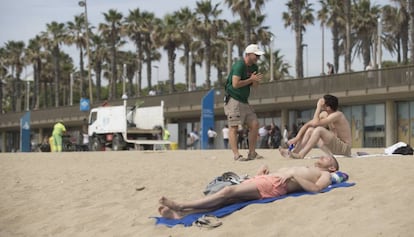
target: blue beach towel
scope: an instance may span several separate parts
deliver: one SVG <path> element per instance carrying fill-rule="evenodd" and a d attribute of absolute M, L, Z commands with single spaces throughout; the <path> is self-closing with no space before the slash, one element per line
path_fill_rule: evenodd
<path fill-rule="evenodd" d="M 313 195 L 318 193 L 306 192 L 299 192 L 295 193 L 292 193 L 284 195 L 278 197 L 262 199 L 258 200 L 254 200 L 232 204 L 210 212 L 190 214 L 180 219 L 169 219 L 162 217 L 152 217 L 156 219 L 156 225 L 162 224 L 167 226 L 172 227 L 176 225 L 181 224 L 187 227 L 192 225 L 197 219 L 204 215 L 210 215 L 218 217 L 222 217 L 230 214 L 247 206 L 251 204 L 260 203 L 267 203 L 271 202 L 288 197 L 296 197 L 304 195 Z M 343 187 L 349 187 L 355 185 L 355 183 L 342 182 L 344 183 L 339 183 L 333 184 L 321 191 L 322 192 L 327 192 L 334 188 Z"/>

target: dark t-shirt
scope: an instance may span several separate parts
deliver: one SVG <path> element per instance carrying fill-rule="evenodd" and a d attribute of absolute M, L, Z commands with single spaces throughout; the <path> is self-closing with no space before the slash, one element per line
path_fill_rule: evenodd
<path fill-rule="evenodd" d="M 240 80 L 245 80 L 249 78 L 253 72 L 257 72 L 258 74 L 258 67 L 257 65 L 247 66 L 244 62 L 244 60 L 238 60 L 232 67 L 231 71 L 227 79 L 227 93 L 233 98 L 243 103 L 248 103 L 248 99 L 250 94 L 250 88 L 251 84 L 240 88 L 234 88 L 232 85 L 232 79 L 234 75 L 238 76 L 242 79 Z"/>

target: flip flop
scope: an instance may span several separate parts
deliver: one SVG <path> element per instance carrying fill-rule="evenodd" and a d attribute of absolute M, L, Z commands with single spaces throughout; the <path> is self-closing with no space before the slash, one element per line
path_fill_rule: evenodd
<path fill-rule="evenodd" d="M 203 216 L 199 218 L 194 222 L 196 226 L 200 227 L 201 228 L 206 228 L 210 229 L 218 227 L 222 225 L 222 222 L 219 221 L 217 217 L 210 215 L 203 215 Z"/>
<path fill-rule="evenodd" d="M 244 159 L 242 155 L 238 155 L 237 157 L 234 157 L 235 162 L 236 161 L 242 159 Z"/>
<path fill-rule="evenodd" d="M 239 161 L 249 161 L 255 159 L 253 158 L 246 157 L 242 157 L 237 160 Z"/>

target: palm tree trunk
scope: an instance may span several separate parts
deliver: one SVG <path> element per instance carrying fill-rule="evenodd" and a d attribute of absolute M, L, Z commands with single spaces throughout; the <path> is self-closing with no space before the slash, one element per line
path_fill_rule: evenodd
<path fill-rule="evenodd" d="M 84 68 L 83 55 L 83 51 L 81 46 L 80 49 L 80 59 L 79 63 L 80 69 L 80 94 L 81 98 L 83 98 L 85 97 L 84 84 Z"/>
<path fill-rule="evenodd" d="M 352 49 L 351 44 L 351 2 L 350 0 L 346 0 L 345 3 L 346 24 L 346 36 L 345 55 L 345 72 L 350 72 L 351 70 L 351 53 Z"/>
<path fill-rule="evenodd" d="M 111 71 L 112 71 L 111 76 L 111 80 L 110 87 L 111 85 L 109 99 L 111 100 L 116 98 L 116 89 L 117 73 L 116 55 L 116 52 L 115 47 L 113 44 L 111 51 L 111 59 L 112 57 L 111 64 Z"/>
<path fill-rule="evenodd" d="M 59 107 L 59 82 L 60 77 L 59 60 L 59 50 L 58 46 L 55 46 L 53 49 L 53 59 L 54 65 L 55 83 L 54 87 L 55 91 L 54 95 L 55 97 L 55 107 Z"/>
<path fill-rule="evenodd" d="M 170 94 L 174 92 L 175 90 L 175 77 L 174 79 L 175 70 L 174 65 L 176 56 L 175 52 L 175 48 L 173 47 L 169 47 L 168 50 L 168 58 L 169 76 L 169 81 L 170 83 L 169 88 L 169 92 Z"/>
<path fill-rule="evenodd" d="M 96 74 L 96 85 L 97 101 L 101 101 L 101 79 L 102 65 L 101 61 L 96 61 L 98 62 L 95 62 L 94 70 Z"/>
<path fill-rule="evenodd" d="M 410 23 L 410 34 L 411 32 L 410 39 L 411 37 L 410 46 L 410 52 L 411 50 L 410 61 L 413 62 L 414 62 L 414 27 L 414 0 L 408 0 L 408 5 L 409 3 L 408 9 L 409 7 Z"/>
<path fill-rule="evenodd" d="M 211 52 L 211 43 L 208 39 L 206 42 L 205 40 L 205 50 L 206 74 L 206 89 L 210 89 L 211 87 L 211 56 L 210 58 Z"/>

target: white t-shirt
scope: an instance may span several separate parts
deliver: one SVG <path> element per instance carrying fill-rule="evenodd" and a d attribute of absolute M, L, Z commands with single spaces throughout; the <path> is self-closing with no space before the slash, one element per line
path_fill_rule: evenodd
<path fill-rule="evenodd" d="M 229 139 L 229 128 L 225 127 L 222 129 L 222 133 L 223 139 Z"/>
<path fill-rule="evenodd" d="M 260 128 L 259 127 L 259 132 L 258 130 L 259 136 L 263 137 L 267 135 L 268 133 L 268 132 L 264 126 Z"/>
<path fill-rule="evenodd" d="M 217 133 L 213 130 L 211 130 L 209 129 L 207 134 L 209 138 L 212 138 L 217 136 Z"/>

